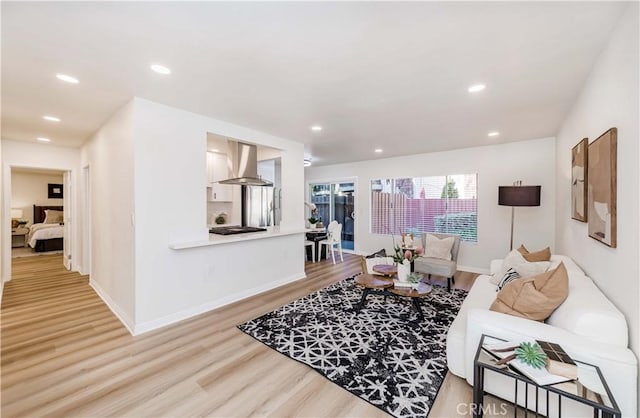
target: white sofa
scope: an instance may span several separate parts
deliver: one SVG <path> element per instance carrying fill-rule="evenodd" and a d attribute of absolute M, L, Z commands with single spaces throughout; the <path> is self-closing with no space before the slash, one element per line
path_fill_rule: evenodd
<path fill-rule="evenodd" d="M 452 373 L 465 379 L 473 386 L 473 362 L 481 336 L 485 334 L 512 341 L 524 339 L 537 339 L 559 343 L 572 358 L 598 366 L 601 370 L 613 395 L 624 417 L 637 417 L 637 381 L 638 363 L 633 353 L 628 347 L 628 332 L 626 320 L 622 314 L 569 257 L 554 255 L 551 259 L 551 268 L 555 268 L 560 262 L 564 262 L 569 278 L 569 294 L 566 300 L 544 323 L 491 311 L 490 306 L 496 297 L 497 286 L 490 282 L 491 276 L 481 275 L 475 281 L 448 333 L 447 340 L 447 355 L 448 367 Z M 513 401 L 514 382 L 496 373 L 486 373 L 484 390 L 509 401 Z M 591 410 L 572 402 L 562 402 L 562 416 L 593 416 Z M 491 264 L 491 274 L 500 271 L 503 260 L 494 260 Z M 554 417 L 557 412 L 555 405 L 552 401 L 549 413 Z M 530 402 L 536 397 L 533 389 L 529 395 Z M 530 409 L 534 409 L 533 404 L 529 404 Z M 525 400 L 519 399 L 522 406 Z"/>

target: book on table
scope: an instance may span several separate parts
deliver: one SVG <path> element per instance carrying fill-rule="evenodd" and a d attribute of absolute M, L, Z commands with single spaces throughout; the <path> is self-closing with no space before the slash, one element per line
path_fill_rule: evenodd
<path fill-rule="evenodd" d="M 508 364 L 519 372 L 539 385 L 547 385 L 554 384 L 570 380 L 573 380 L 568 377 L 551 373 L 545 368 L 538 369 L 528 365 L 521 361 L 515 358 L 508 361 Z M 521 344 L 513 341 L 508 342 L 497 340 L 486 340 L 485 344 L 483 344 L 483 348 L 496 357 L 500 359 L 504 359 L 508 357 L 514 356 L 514 350 Z"/>
<path fill-rule="evenodd" d="M 536 340 L 547 357 L 546 367 L 549 373 L 566 377 L 570 379 L 578 379 L 578 368 L 576 364 L 560 345 L 553 343 L 544 341 Z"/>

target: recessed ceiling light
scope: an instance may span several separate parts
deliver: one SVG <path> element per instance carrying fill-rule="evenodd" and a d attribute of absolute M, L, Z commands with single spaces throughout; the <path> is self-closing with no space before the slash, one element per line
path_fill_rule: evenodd
<path fill-rule="evenodd" d="M 312 131 L 316 131 L 317 132 L 322 131 L 322 126 L 316 125 L 312 126 L 311 129 Z"/>
<path fill-rule="evenodd" d="M 159 64 L 151 64 L 150 67 L 154 72 L 165 75 L 171 74 L 171 70 L 169 68 Z"/>
<path fill-rule="evenodd" d="M 44 118 L 43 119 L 48 121 L 55 122 L 60 122 L 61 120 L 60 118 L 53 116 L 46 115 L 42 117 Z"/>
<path fill-rule="evenodd" d="M 485 89 L 486 87 L 486 85 L 482 84 L 474 84 L 476 85 L 472 85 L 468 88 L 468 92 L 473 93 L 479 92 Z"/>
<path fill-rule="evenodd" d="M 37 140 L 41 142 L 50 142 L 52 141 L 48 138 L 44 137 L 38 137 Z"/>
<path fill-rule="evenodd" d="M 309 159 L 304 159 L 304 164 L 303 162 L 304 167 L 308 167 L 311 166 L 311 160 Z"/>
<path fill-rule="evenodd" d="M 62 74 L 56 74 L 56 78 L 57 78 L 62 81 L 73 84 L 75 84 L 79 83 L 79 80 L 76 78 L 68 75 Z"/>
<path fill-rule="evenodd" d="M 500 133 L 496 131 L 491 131 L 493 132 L 489 132 L 488 135 L 490 137 L 495 137 L 500 135 Z"/>
<path fill-rule="evenodd" d="M 373 151 L 376 153 L 382 153 L 383 151 L 383 149 L 379 148 L 377 148 Z"/>

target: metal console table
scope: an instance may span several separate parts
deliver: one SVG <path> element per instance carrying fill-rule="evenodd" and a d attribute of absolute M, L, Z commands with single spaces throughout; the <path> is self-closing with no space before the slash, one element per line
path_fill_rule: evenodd
<path fill-rule="evenodd" d="M 484 411 L 483 406 L 483 400 L 486 393 L 484 389 L 485 379 L 485 372 L 497 373 L 514 380 L 514 392 L 513 397 L 514 417 L 517 417 L 520 408 L 524 417 L 529 416 L 527 406 L 535 404 L 535 416 L 549 416 L 550 406 L 556 409 L 557 417 L 562 418 L 562 399 L 569 399 L 593 408 L 593 418 L 621 418 L 621 412 L 599 368 L 596 366 L 574 360 L 578 367 L 578 379 L 565 382 L 547 385 L 539 385 L 519 372 L 512 365 L 496 365 L 498 357 L 482 346 L 486 343 L 500 342 L 505 340 L 489 336 L 483 335 L 479 344 L 474 361 L 474 386 L 473 391 L 474 405 L 473 412 L 475 417 L 482 417 Z M 530 385 L 536 394 L 529 399 Z M 519 404 L 519 400 L 524 402 L 525 407 Z M 543 412 L 538 409 L 544 404 Z M 519 385 L 521 395 L 518 399 Z M 558 400 L 554 405 L 554 398 Z"/>

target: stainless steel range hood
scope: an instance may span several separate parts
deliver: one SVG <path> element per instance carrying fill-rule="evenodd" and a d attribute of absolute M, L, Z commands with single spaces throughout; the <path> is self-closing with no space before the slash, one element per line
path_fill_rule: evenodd
<path fill-rule="evenodd" d="M 232 178 L 220 181 L 218 182 L 221 184 L 244 185 L 251 186 L 273 186 L 272 182 L 260 178 L 257 173 L 257 149 L 256 145 L 248 144 L 235 141 L 228 141 L 229 150 L 228 155 L 228 161 L 232 174 Z"/>

